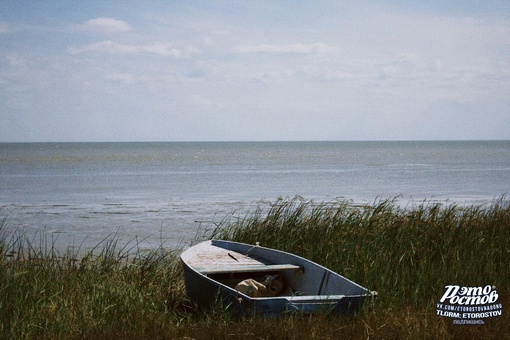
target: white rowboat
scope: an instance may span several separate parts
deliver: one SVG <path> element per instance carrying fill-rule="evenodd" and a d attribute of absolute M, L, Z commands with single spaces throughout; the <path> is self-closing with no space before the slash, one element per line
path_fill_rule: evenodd
<path fill-rule="evenodd" d="M 186 250 L 181 254 L 187 295 L 193 301 L 202 306 L 207 306 L 215 302 L 219 297 L 225 305 L 243 315 L 274 315 L 296 311 L 307 313 L 326 312 L 351 313 L 359 309 L 365 299 L 373 297 L 377 294 L 372 292 L 350 280 L 320 265 L 299 256 L 285 252 L 259 246 L 219 240 L 210 240 L 198 244 Z M 254 297 L 240 291 L 238 284 L 248 278 L 262 283 L 266 275 L 276 275 L 283 280 L 284 289 L 276 296 Z"/>

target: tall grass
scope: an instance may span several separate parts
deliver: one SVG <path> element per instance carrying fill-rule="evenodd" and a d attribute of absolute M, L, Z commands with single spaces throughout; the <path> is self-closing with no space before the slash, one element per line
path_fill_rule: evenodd
<path fill-rule="evenodd" d="M 268 246 L 299 254 L 334 270 L 371 290 L 378 290 L 379 296 L 374 307 L 364 308 L 360 314 L 346 318 L 327 316 L 290 316 L 276 320 L 252 319 L 235 320 L 219 306 L 209 309 L 199 309 L 186 298 L 178 250 L 157 249 L 143 252 L 136 246 L 119 246 L 114 237 L 106 239 L 92 251 L 82 255 L 77 252 L 59 252 L 52 241 L 42 236 L 29 238 L 8 226 L 5 220 L 0 220 L 0 338 L 193 338 L 197 339 L 250 338 L 296 338 L 335 339 L 340 337 L 363 338 L 501 338 L 510 333 L 509 311 L 510 305 L 510 201 L 503 198 L 486 207 L 464 207 L 427 203 L 411 208 L 401 208 L 392 200 L 381 200 L 366 206 L 355 206 L 346 201 L 318 204 L 298 198 L 272 202 L 267 210 L 264 205 L 243 217 L 226 219 L 206 236 Z M 503 316 L 487 320 L 484 326 L 454 326 L 450 319 L 435 316 L 435 307 L 447 284 L 476 286 L 491 284 L 496 286 L 503 306 Z"/>
<path fill-rule="evenodd" d="M 473 206 L 463 208 L 453 204 L 423 203 L 411 209 L 400 208 L 393 200 L 383 200 L 367 206 L 354 206 L 347 201 L 317 204 L 298 198 L 290 200 L 281 200 L 273 203 L 268 213 L 264 216 L 260 209 L 254 214 L 220 225 L 212 236 L 248 243 L 258 242 L 262 245 L 288 251 L 311 259 L 367 287 L 380 292 L 380 303 L 386 305 L 420 307 L 426 305 L 432 307 L 437 301 L 447 284 L 469 285 L 474 286 L 493 284 L 501 290 L 508 292 L 510 277 L 510 202 L 503 199 L 498 200 L 491 207 Z"/>
<path fill-rule="evenodd" d="M 6 240 L 7 234 L 4 222 L 0 247 L 0 338 L 31 338 L 35 337 L 64 338 L 72 336 L 83 336 L 90 337 L 102 334 L 120 334 L 143 330 L 148 327 L 152 329 L 162 327 L 172 320 L 177 322 L 180 318 L 179 313 L 186 301 L 183 297 L 183 284 L 181 278 L 181 269 L 176 252 L 160 249 L 147 253 L 135 252 L 130 254 L 128 249 L 118 247 L 115 238 L 107 239 L 96 252 L 91 251 L 78 259 L 71 253 L 60 254 L 56 248 L 43 245 L 36 246 L 24 234 L 14 233 Z"/>

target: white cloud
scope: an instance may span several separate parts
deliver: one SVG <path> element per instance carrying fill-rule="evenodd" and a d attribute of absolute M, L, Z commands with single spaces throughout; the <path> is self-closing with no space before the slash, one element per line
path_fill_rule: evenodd
<path fill-rule="evenodd" d="M 11 67 L 16 67 L 25 65 L 25 60 L 17 53 L 1 53 L 0 56 L 0 62 L 6 62 L 7 65 Z"/>
<path fill-rule="evenodd" d="M 314 54 L 327 53 L 332 49 L 325 44 L 321 43 L 315 43 L 313 44 L 299 44 L 277 45 L 262 44 L 258 45 L 254 45 L 240 46 L 236 48 L 236 51 L 240 53 L 258 53 L 281 54 Z"/>
<path fill-rule="evenodd" d="M 8 24 L 4 22 L 0 21 L 0 33 L 7 33 L 11 31 L 11 30 Z"/>
<path fill-rule="evenodd" d="M 131 73 L 121 73 L 115 72 L 109 76 L 109 80 L 110 79 L 113 81 L 125 84 L 133 84 L 137 82 L 134 75 Z"/>
<path fill-rule="evenodd" d="M 162 56 L 167 56 L 177 58 L 196 53 L 199 51 L 191 46 L 185 49 L 181 49 L 173 48 L 170 44 L 166 43 L 156 42 L 148 44 L 123 44 L 108 40 L 106 41 L 99 42 L 78 47 L 72 47 L 67 50 L 72 54 L 91 53 L 95 53 L 97 52 L 102 53 L 125 54 L 152 54 Z"/>
<path fill-rule="evenodd" d="M 126 32 L 131 30 L 131 26 L 127 23 L 123 21 L 111 18 L 103 17 L 98 17 L 100 18 L 93 19 L 86 21 L 78 26 L 78 28 L 84 30 L 88 31 L 101 32 L 109 32 L 107 33 L 116 32 Z"/>

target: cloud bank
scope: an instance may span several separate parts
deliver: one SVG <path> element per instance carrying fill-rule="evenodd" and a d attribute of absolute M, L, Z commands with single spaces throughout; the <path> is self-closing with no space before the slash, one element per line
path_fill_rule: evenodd
<path fill-rule="evenodd" d="M 168 43 L 153 42 L 153 43 L 138 45 L 134 45 L 119 43 L 108 40 L 76 47 L 72 47 L 67 50 L 72 54 L 93 53 L 133 54 L 152 54 L 161 56 L 180 57 L 187 53 L 192 53 L 197 50 L 189 49 L 186 51 L 174 48 Z"/>
<path fill-rule="evenodd" d="M 85 31 L 98 32 L 106 32 L 110 33 L 115 32 L 127 32 L 132 30 L 130 25 L 124 21 L 106 17 L 100 17 L 88 20 L 76 26 L 78 28 Z"/>
<path fill-rule="evenodd" d="M 198 3 L 190 4 L 172 3 L 153 7 L 131 4 L 121 6 L 91 5 L 82 13 L 70 8 L 59 16 L 52 10 L 44 20 L 34 21 L 34 14 L 13 11 L 12 16 L 0 13 L 0 30 L 3 48 L 0 52 L 0 114 L 4 125 L 0 127 L 2 141 L 177 140 L 352 140 L 421 139 L 510 139 L 510 59 L 510 18 L 492 10 L 482 12 L 463 3 L 452 9 L 441 6 L 431 9 L 374 3 L 326 2 L 327 6 L 316 3 L 288 6 L 274 2 Z"/>

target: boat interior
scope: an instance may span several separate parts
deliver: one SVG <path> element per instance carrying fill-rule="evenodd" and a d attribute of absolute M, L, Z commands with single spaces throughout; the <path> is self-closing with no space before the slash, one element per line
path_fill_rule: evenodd
<path fill-rule="evenodd" d="M 264 282 L 267 276 L 278 276 L 283 282 L 283 290 L 276 296 L 298 296 L 304 293 L 297 291 L 293 288 L 288 275 L 285 275 L 285 269 L 276 270 L 266 269 L 262 270 L 253 271 L 233 272 L 211 273 L 207 274 L 207 276 L 214 280 L 219 282 L 233 289 L 241 282 L 251 279 L 261 283 Z M 294 265 L 291 270 L 297 270 Z"/>

